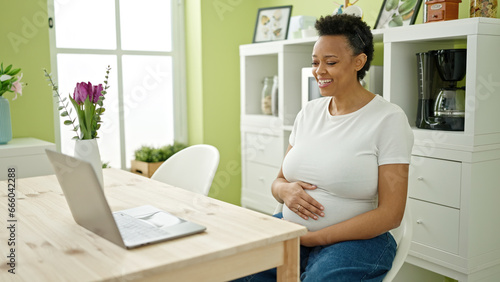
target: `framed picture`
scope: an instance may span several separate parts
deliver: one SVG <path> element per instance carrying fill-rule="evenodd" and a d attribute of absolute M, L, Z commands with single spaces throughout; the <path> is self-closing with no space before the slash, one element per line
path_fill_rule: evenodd
<path fill-rule="evenodd" d="M 375 25 L 374 29 L 381 29 L 393 27 L 404 26 L 410 25 L 414 24 L 419 10 L 423 0 L 384 0 L 377 19 Z"/>
<path fill-rule="evenodd" d="M 279 40 L 283 40 L 287 38 L 288 31 L 291 14 L 292 6 L 285 6 L 264 8 L 260 8 L 258 11 L 253 39 L 253 43 Z"/>

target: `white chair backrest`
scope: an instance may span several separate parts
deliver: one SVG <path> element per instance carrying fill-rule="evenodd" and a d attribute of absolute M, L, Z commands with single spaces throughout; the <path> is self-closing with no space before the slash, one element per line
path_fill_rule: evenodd
<path fill-rule="evenodd" d="M 406 258 L 408 254 L 411 243 L 413 231 L 412 224 L 412 219 L 410 209 L 407 203 L 402 221 L 399 227 L 394 229 L 390 231 L 394 238 L 397 244 L 397 249 L 396 254 L 391 268 L 386 275 L 383 280 L 383 282 L 388 282 L 392 281 L 399 271 L 404 263 Z"/>
<path fill-rule="evenodd" d="M 214 146 L 203 144 L 188 147 L 176 153 L 164 162 L 152 176 L 151 178 L 168 184 L 174 186 L 205 195 L 208 195 L 215 173 L 218 167 L 220 157 L 219 152 Z"/>

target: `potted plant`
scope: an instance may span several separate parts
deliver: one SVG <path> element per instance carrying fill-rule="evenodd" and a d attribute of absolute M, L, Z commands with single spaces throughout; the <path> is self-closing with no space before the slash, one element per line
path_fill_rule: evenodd
<path fill-rule="evenodd" d="M 143 146 L 135 151 L 135 160 L 131 160 L 131 172 L 142 175 L 147 177 L 151 177 L 154 173 L 161 165 L 162 163 L 177 152 L 187 147 L 184 143 L 174 142 L 174 144 L 164 146 L 158 148 L 150 146 Z"/>

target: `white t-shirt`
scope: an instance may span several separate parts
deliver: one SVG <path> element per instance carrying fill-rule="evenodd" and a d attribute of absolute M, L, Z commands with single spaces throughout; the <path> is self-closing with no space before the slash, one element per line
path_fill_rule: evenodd
<path fill-rule="evenodd" d="M 288 182 L 303 181 L 318 186 L 316 190 L 305 191 L 324 206 L 325 216 L 316 220 L 312 219 L 304 220 L 284 205 L 283 214 L 284 219 L 306 226 L 311 232 L 346 220 L 362 213 L 372 210 L 377 207 L 378 166 L 386 164 L 409 163 L 413 141 L 413 134 L 405 114 L 399 107 L 387 101 L 382 97 L 377 95 L 367 104 L 357 111 L 344 115 L 332 116 L 328 109 L 332 97 L 324 97 L 310 101 L 297 115 L 289 141 L 293 147 L 286 156 L 283 162 L 283 173 Z"/>

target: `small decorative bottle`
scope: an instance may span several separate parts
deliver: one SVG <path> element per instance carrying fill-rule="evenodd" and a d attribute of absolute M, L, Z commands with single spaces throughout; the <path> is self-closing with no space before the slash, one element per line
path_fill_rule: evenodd
<path fill-rule="evenodd" d="M 264 85 L 262 90 L 261 101 L 261 109 L 263 114 L 270 115 L 272 114 L 272 93 L 273 81 L 273 77 L 265 77 L 263 83 Z"/>
<path fill-rule="evenodd" d="M 470 0 L 470 17 L 483 17 L 496 18 L 497 12 L 497 4 L 498 4 L 497 0 Z"/>
<path fill-rule="evenodd" d="M 278 100 L 279 86 L 279 82 L 278 77 L 276 74 L 273 79 L 272 96 L 271 94 L 272 100 L 271 98 L 272 104 L 272 115 L 277 116 L 278 116 Z"/>

